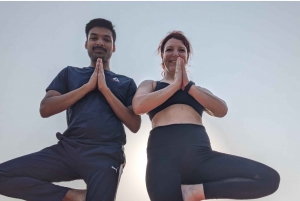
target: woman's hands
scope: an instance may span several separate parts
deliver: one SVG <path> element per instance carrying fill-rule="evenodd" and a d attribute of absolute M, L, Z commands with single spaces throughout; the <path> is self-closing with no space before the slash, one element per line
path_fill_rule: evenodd
<path fill-rule="evenodd" d="M 186 64 L 182 58 L 180 57 L 178 57 L 176 63 L 176 67 L 174 79 L 174 83 L 175 83 L 177 87 L 178 85 L 178 89 L 184 90 L 185 86 L 187 85 L 189 81 L 186 71 Z"/>

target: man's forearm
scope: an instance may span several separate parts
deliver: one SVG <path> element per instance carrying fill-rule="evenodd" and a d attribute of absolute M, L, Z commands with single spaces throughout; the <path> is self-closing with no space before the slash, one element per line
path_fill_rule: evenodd
<path fill-rule="evenodd" d="M 127 108 L 119 99 L 115 97 L 115 95 L 111 92 L 109 88 L 106 88 L 101 91 L 104 96 L 116 115 L 125 125 L 128 128 L 134 133 L 135 133 L 139 130 L 141 122 L 141 118 L 140 116 L 133 113 L 132 109 Z"/>
<path fill-rule="evenodd" d="M 49 97 L 45 97 L 42 101 L 40 107 L 40 113 L 43 118 L 49 117 L 56 114 L 61 112 L 67 109 L 83 97 L 90 91 L 89 87 L 86 84 L 81 87 L 77 89 L 62 95 L 58 95 Z"/>

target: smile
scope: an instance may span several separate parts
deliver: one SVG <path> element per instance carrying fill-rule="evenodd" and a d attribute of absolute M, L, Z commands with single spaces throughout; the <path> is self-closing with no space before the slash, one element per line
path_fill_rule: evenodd
<path fill-rule="evenodd" d="M 93 50 L 95 52 L 107 52 L 107 50 L 101 47 L 94 47 Z"/>

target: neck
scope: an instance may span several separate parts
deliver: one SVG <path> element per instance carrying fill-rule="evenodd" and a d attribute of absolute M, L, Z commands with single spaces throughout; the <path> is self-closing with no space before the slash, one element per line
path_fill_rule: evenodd
<path fill-rule="evenodd" d="M 175 74 L 174 73 L 172 74 L 169 72 L 164 71 L 165 75 L 164 73 L 164 80 L 173 81 L 174 81 L 174 76 Z"/>
<path fill-rule="evenodd" d="M 103 61 L 103 68 L 106 70 L 110 71 L 110 69 L 109 60 L 105 61 Z M 91 61 L 90 66 L 91 67 L 96 67 L 96 61 Z"/>

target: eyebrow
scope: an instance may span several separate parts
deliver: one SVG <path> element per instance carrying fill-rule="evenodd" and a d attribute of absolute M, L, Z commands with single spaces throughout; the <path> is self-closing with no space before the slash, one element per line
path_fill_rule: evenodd
<path fill-rule="evenodd" d="M 90 36 L 98 36 L 98 34 L 94 33 L 90 33 Z M 102 36 L 112 38 L 110 35 L 104 35 Z"/>
<path fill-rule="evenodd" d="M 167 46 L 164 48 L 173 48 L 173 46 Z M 184 46 L 179 46 L 179 48 L 187 48 Z"/>

